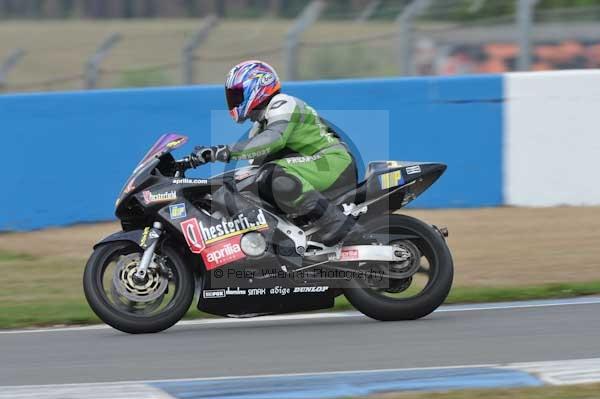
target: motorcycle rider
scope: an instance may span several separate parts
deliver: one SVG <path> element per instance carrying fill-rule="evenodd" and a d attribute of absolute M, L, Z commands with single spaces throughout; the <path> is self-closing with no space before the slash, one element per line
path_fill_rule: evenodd
<path fill-rule="evenodd" d="M 225 91 L 229 112 L 235 122 L 242 123 L 248 119 L 254 122 L 248 138 L 230 145 L 220 145 L 209 147 L 196 147 L 191 157 L 194 167 L 206 162 L 244 160 L 261 165 L 257 182 L 261 197 L 275 203 L 285 213 L 303 216 L 320 229 L 318 233 L 319 240 L 328 247 L 343 241 L 350 232 L 353 236 L 358 229 L 353 218 L 346 215 L 323 195 L 324 191 L 344 187 L 351 188 L 356 186 L 357 178 L 355 163 L 346 146 L 335 133 L 319 116 L 316 111 L 302 100 L 280 92 L 281 84 L 275 70 L 265 62 L 251 60 L 242 62 L 231 69 L 225 82 Z"/>

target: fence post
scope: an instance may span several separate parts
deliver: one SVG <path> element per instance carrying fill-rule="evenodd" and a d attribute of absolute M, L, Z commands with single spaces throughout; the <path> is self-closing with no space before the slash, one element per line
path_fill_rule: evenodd
<path fill-rule="evenodd" d="M 218 19 L 216 15 L 210 15 L 203 19 L 201 26 L 190 38 L 183 47 L 182 52 L 183 83 L 183 84 L 192 85 L 195 81 L 194 73 L 195 71 L 194 58 L 194 53 L 201 43 L 205 41 L 210 33 L 216 26 L 218 22 Z"/>
<path fill-rule="evenodd" d="M 381 3 L 381 0 L 371 0 L 359 14 L 355 19 L 356 24 L 357 23 L 361 23 L 365 22 L 370 18 L 371 18 Z"/>
<path fill-rule="evenodd" d="M 106 57 L 112 48 L 122 39 L 122 35 L 118 33 L 113 33 L 106 38 L 86 62 L 84 70 L 84 84 L 86 89 L 94 89 L 97 85 L 99 74 L 99 67 L 101 63 Z"/>
<path fill-rule="evenodd" d="M 22 49 L 17 49 L 12 52 L 9 55 L 2 63 L 0 66 L 0 90 L 6 85 L 6 81 L 8 73 L 12 70 L 25 55 L 27 53 Z"/>
<path fill-rule="evenodd" d="M 286 35 L 284 46 L 284 51 L 285 77 L 288 80 L 296 80 L 298 77 L 298 55 L 299 39 L 302 33 L 319 18 L 326 5 L 323 0 L 313 0 L 307 5 L 296 19 Z"/>
<path fill-rule="evenodd" d="M 405 6 L 396 19 L 396 21 L 398 28 L 397 38 L 398 46 L 398 63 L 401 76 L 402 75 L 411 75 L 414 73 L 413 52 L 413 40 L 412 36 L 414 28 L 414 19 L 430 5 L 431 0 L 412 0 L 412 2 Z"/>
<path fill-rule="evenodd" d="M 517 69 L 520 71 L 525 71 L 530 70 L 531 64 L 531 38 L 533 19 L 533 11 L 538 0 L 515 0 L 518 2 L 516 19 L 517 25 L 519 49 L 519 54 L 517 60 Z"/>

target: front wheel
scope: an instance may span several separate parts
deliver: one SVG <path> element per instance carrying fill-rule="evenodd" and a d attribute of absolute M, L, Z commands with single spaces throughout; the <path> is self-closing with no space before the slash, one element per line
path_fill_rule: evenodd
<path fill-rule="evenodd" d="M 195 284 L 193 273 L 185 264 L 181 256 L 174 250 L 166 246 L 156 256 L 148 270 L 146 277 L 142 280 L 136 279 L 135 274 L 143 253 L 141 248 L 133 243 L 123 242 L 115 242 L 100 246 L 95 250 L 86 265 L 83 280 L 85 296 L 91 308 L 101 320 L 118 330 L 129 333 L 153 333 L 167 329 L 179 321 L 189 309 L 194 296 Z"/>
<path fill-rule="evenodd" d="M 372 244 L 393 245 L 410 256 L 404 263 L 385 263 L 361 262 L 357 267 L 370 273 L 371 278 L 351 280 L 343 294 L 355 308 L 367 316 L 382 321 L 411 320 L 423 317 L 431 313 L 443 303 L 451 289 L 453 277 L 453 263 L 451 254 L 442 235 L 433 227 L 417 219 L 404 215 L 391 214 L 377 218 L 366 223 L 365 229 L 377 241 Z"/>

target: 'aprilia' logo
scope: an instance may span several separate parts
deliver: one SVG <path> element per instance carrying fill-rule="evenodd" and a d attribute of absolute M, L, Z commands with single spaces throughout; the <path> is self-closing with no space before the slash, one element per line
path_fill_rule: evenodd
<path fill-rule="evenodd" d="M 241 236 L 238 235 L 233 237 L 218 241 L 217 243 L 205 249 L 202 253 L 202 257 L 207 270 L 211 270 L 229 263 L 243 259 L 247 256 L 243 252 L 240 245 Z"/>

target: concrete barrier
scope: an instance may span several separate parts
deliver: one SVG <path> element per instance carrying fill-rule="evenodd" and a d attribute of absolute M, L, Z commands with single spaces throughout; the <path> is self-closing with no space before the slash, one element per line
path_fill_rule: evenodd
<path fill-rule="evenodd" d="M 600 70 L 533 73 L 514 73 L 505 76 L 505 108 L 504 151 L 505 200 L 507 204 L 523 206 L 592 205 L 600 205 L 600 186 L 597 182 L 600 168 Z"/>
<path fill-rule="evenodd" d="M 248 127 L 234 124 L 226 113 L 222 85 L 206 86 L 16 95 L 0 95 L 0 117 L 4 151 L 2 155 L 3 187 L 0 199 L 0 230 L 21 230 L 113 219 L 114 200 L 130 172 L 158 136 L 166 132 L 176 132 L 190 136 L 191 144 L 224 144 L 239 139 Z M 283 86 L 286 92 L 301 97 L 343 130 L 362 162 L 385 159 L 447 162 L 449 169 L 440 181 L 414 203 L 415 207 L 470 207 L 497 206 L 503 204 L 503 127 L 505 122 L 503 94 L 503 78 L 500 74 L 474 77 L 346 80 L 290 83 Z M 218 172 L 222 165 L 193 172 L 199 176 Z M 176 155 L 186 155 L 193 146 L 189 144 Z"/>

